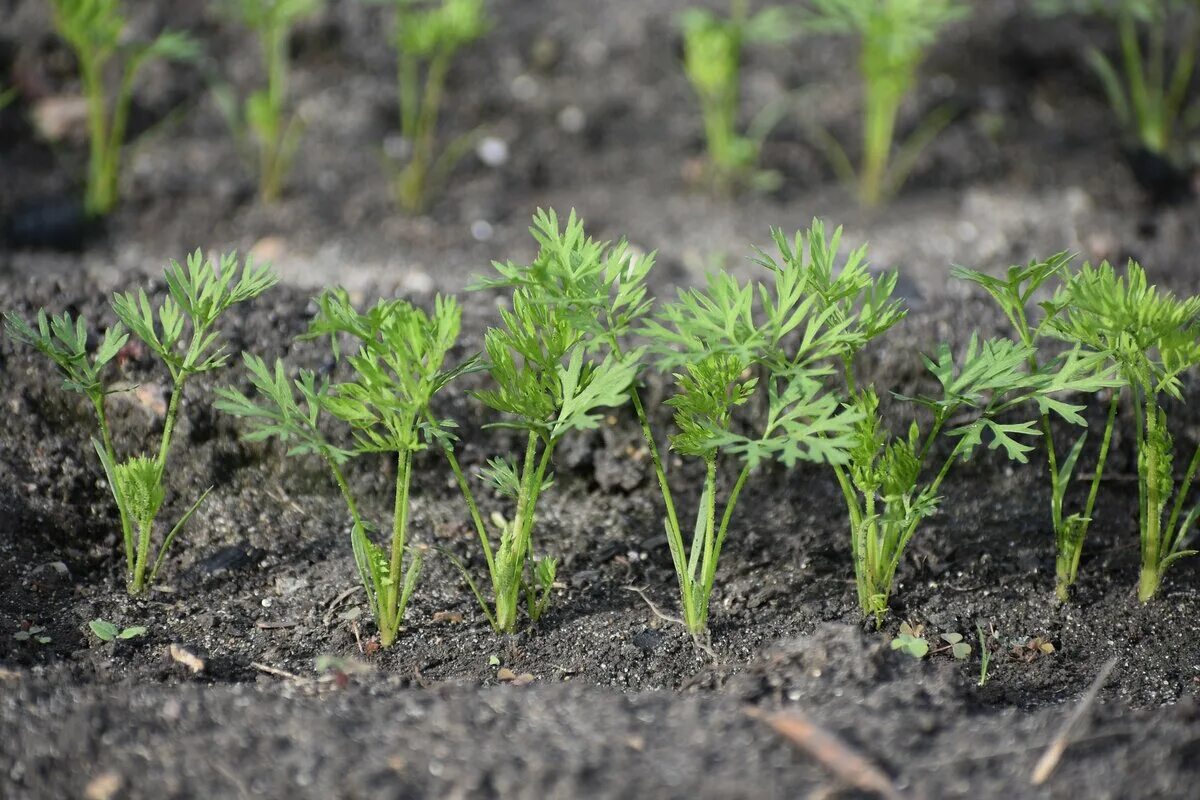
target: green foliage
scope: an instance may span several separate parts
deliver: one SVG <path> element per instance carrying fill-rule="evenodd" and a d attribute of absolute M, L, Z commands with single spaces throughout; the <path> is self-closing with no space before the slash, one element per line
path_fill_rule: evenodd
<path fill-rule="evenodd" d="M 759 189 L 772 189 L 780 183 L 778 173 L 756 170 L 762 142 L 778 117 L 777 109 L 766 109 L 753 122 L 745 134 L 739 133 L 740 87 L 743 51 L 746 46 L 785 42 L 794 36 L 795 27 L 790 14 L 782 7 L 766 8 L 751 16 L 748 11 L 748 0 L 731 0 L 729 17 L 723 17 L 701 8 L 690 8 L 679 18 L 684 37 L 684 70 L 699 102 L 704 125 L 708 162 L 708 180 L 715 191 L 724 193 L 744 183 Z"/>
<path fill-rule="evenodd" d="M 87 321 L 67 314 L 48 316 L 44 310 L 38 311 L 36 329 L 14 314 L 5 313 L 5 329 L 13 340 L 33 347 L 53 361 L 64 376 L 64 388 L 88 397 L 96 414 L 101 438 L 92 440 L 119 510 L 125 547 L 129 593 L 139 594 L 152 584 L 173 539 L 211 491 L 205 490 L 163 539 L 151 564 L 150 555 L 154 524 L 166 498 L 164 482 L 169 451 L 185 383 L 194 375 L 218 369 L 228 360 L 215 323 L 232 305 L 253 299 L 278 281 L 267 267 L 257 268 L 248 260 L 239 272 L 236 254 L 223 255 L 217 262 L 197 251 L 187 258 L 186 268 L 173 260 L 165 271 L 167 295 L 156 309 L 144 291 L 113 294 L 112 309 L 120 322 L 105 330 L 94 353 L 88 357 Z M 121 462 L 114 448 L 106 410 L 107 386 L 103 374 L 133 334 L 165 365 L 173 383 L 157 456 L 135 455 Z"/>
<path fill-rule="evenodd" d="M 220 6 L 225 14 L 249 28 L 258 39 L 266 78 L 266 87 L 251 92 L 240 104 L 229 87 L 219 87 L 216 96 L 240 141 L 249 140 L 259 172 L 259 193 L 263 202 L 272 203 L 279 199 L 303 132 L 303 122 L 296 114 L 287 112 L 290 65 L 288 46 L 291 34 L 296 24 L 319 13 L 324 5 L 323 0 L 222 0 Z"/>
<path fill-rule="evenodd" d="M 901 651 L 918 660 L 924 658 L 929 652 L 929 644 L 923 634 L 923 626 L 914 626 L 907 622 L 903 622 L 900 627 L 900 631 L 891 642 L 891 649 Z"/>
<path fill-rule="evenodd" d="M 698 458 L 705 463 L 705 480 L 690 546 L 686 545 L 668 481 L 659 477 L 667 512 L 665 527 L 679 583 L 685 624 L 695 636 L 706 632 L 709 605 L 719 558 L 741 490 L 752 472 L 762 461 L 775 460 L 790 468 L 801 461 L 845 464 L 859 414 L 825 392 L 823 379 L 831 370 L 823 362 L 859 342 L 864 331 L 844 314 L 859 299 L 842 292 L 861 276 L 856 265 L 835 280 L 831 261 L 841 234 L 828 241 L 818 220 L 808 234 L 789 244 L 778 231 L 773 232 L 781 247 L 782 266 L 760 253 L 763 263 L 773 271 L 773 281 L 740 283 L 726 272 L 710 276 L 706 288 L 684 290 L 642 329 L 652 341 L 661 368 L 675 371 L 676 394 L 667 403 L 675 409 L 676 432 L 670 446 L 681 455 Z M 740 473 L 726 496 L 718 524 L 718 467 L 723 455 L 742 461 Z M 766 385 L 766 410 L 749 433 L 734 415 Z M 808 294 L 810 286 L 823 281 L 839 288 L 827 304 Z"/>
<path fill-rule="evenodd" d="M 603 409 L 618 408 L 630 400 L 643 352 L 623 350 L 623 341 L 649 306 L 643 283 L 654 257 L 633 257 L 624 242 L 614 247 L 586 236 L 582 222 L 572 212 L 563 227 L 554 211 L 538 211 L 531 232 L 541 247 L 532 264 L 494 263 L 495 277 L 478 280 L 472 288 L 510 290 L 512 308 L 500 310 L 502 324 L 485 333 L 485 358 L 491 386 L 472 395 L 502 418 L 488 426 L 521 430 L 527 435 L 524 459 L 494 458 L 480 476 L 503 496 L 516 504 L 512 520 L 493 513 L 491 531 L 485 524 L 467 480 L 459 466 L 450 440 L 443 440 L 443 448 L 471 514 L 487 564 L 493 599 L 489 604 L 463 564 L 454 558 L 490 623 L 498 631 L 512 632 L 517 627 L 520 599 L 523 595 L 530 620 L 536 623 L 547 607 L 556 571 L 556 561 L 533 554 L 533 532 L 538 500 L 551 483 L 549 468 L 556 445 L 569 433 L 599 427 Z"/>
<path fill-rule="evenodd" d="M 413 213 L 425 211 L 433 194 L 440 189 L 455 166 L 479 138 L 479 131 L 472 131 L 457 137 L 438 149 L 438 123 L 448 72 L 459 53 L 487 33 L 491 26 L 484 0 L 368 0 L 393 6 L 392 41 L 397 53 L 397 79 L 401 133 L 408 147 L 407 160 L 394 171 L 396 200 L 403 210 Z"/>
<path fill-rule="evenodd" d="M 1078 13 L 1103 17 L 1115 26 L 1119 42 L 1119 57 L 1116 61 L 1094 46 L 1088 49 L 1087 57 L 1120 124 L 1149 152 L 1180 162 L 1189 136 L 1200 129 L 1200 106 L 1190 94 L 1200 42 L 1200 12 L 1194 0 L 1038 0 L 1037 7 L 1046 14 Z"/>
<path fill-rule="evenodd" d="M 1040 428 L 1051 488 L 1051 516 L 1056 542 L 1056 595 L 1065 602 L 1070 587 L 1076 580 L 1084 540 L 1090 525 L 1113 433 L 1119 396 L 1115 391 L 1110 400 L 1109 413 L 1089 493 L 1082 511 L 1065 517 L 1066 495 L 1087 437 L 1086 429 L 1060 463 L 1052 433 L 1051 410 L 1072 424 L 1087 428 L 1086 420 L 1080 415 L 1085 406 L 1074 406 L 1044 394 L 1036 398 L 1041 413 Z M 1048 328 L 1069 305 L 1061 294 L 1039 304 L 1040 318 L 1034 320 L 1032 306 L 1035 298 L 1049 288 L 1051 280 L 1060 288 L 1071 277 L 1070 254 L 1059 253 L 1046 260 L 1009 267 L 1003 279 L 961 267 L 954 271 L 955 277 L 977 284 L 989 294 L 1005 314 L 1023 345 L 1034 349 L 1029 361 L 1030 368 L 1036 372 L 1050 359 L 1042 354 L 1041 345 Z M 1073 341 L 1077 349 L 1063 365 L 1079 378 L 1089 372 L 1095 379 L 1094 385 L 1080 389 L 1095 392 L 1107 387 L 1119 387 L 1120 382 L 1114 379 L 1103 343 L 1093 340 L 1088 344 L 1075 337 Z"/>
<path fill-rule="evenodd" d="M 893 195 L 903 184 L 920 154 L 953 116 L 948 109 L 940 108 L 929 114 L 892 157 L 899 107 L 916 84 L 918 68 L 943 27 L 966 16 L 971 8 L 961 0 L 813 0 L 805 24 L 813 32 L 854 35 L 860 41 L 859 68 L 864 87 L 862 162 L 856 169 L 838 141 L 826 132 L 818 133 L 833 166 L 847 182 L 856 182 L 860 204 L 871 207 Z"/>
<path fill-rule="evenodd" d="M 132 43 L 128 41 L 126 20 L 118 0 L 50 0 L 55 28 L 75 53 L 88 106 L 89 158 L 85 203 L 88 214 L 95 216 L 108 214 L 117 202 L 121 154 L 137 76 L 144 65 L 156 59 L 183 61 L 195 59 L 199 53 L 197 44 L 183 33 L 165 31 L 149 42 Z M 118 87 L 114 94 L 109 83 L 114 81 Z"/>
<path fill-rule="evenodd" d="M 89 622 L 89 628 L 101 641 L 110 642 L 118 639 L 126 640 L 142 636 L 147 632 L 147 628 L 143 626 L 132 626 L 124 628 L 120 628 L 113 623 L 97 617 Z"/>
<path fill-rule="evenodd" d="M 341 340 L 349 339 L 357 349 L 345 359 L 352 372 L 350 379 L 328 386 L 306 370 L 290 381 L 284 363 L 277 360 L 272 370 L 260 357 L 243 354 L 257 401 L 232 388 L 218 390 L 217 409 L 249 420 L 249 441 L 277 438 L 289 445 L 288 455 L 316 455 L 325 460 L 344 498 L 352 519 L 351 543 L 356 565 L 385 648 L 394 644 L 423 565 L 423 550 L 408 546 L 409 505 L 415 455 L 433 443 L 445 449 L 453 443 L 452 422 L 436 419 L 431 407 L 434 396 L 457 376 L 474 367 L 473 361 L 448 370 L 445 362 L 458 337 L 462 310 L 453 298 L 437 297 L 432 315 L 402 300 L 381 300 L 364 313 L 357 312 L 344 289 L 326 291 L 317 299 L 318 311 L 309 327 L 308 338 L 328 338 L 334 355 L 341 356 Z M 375 544 L 370 535 L 376 527 L 363 515 L 341 467 L 352 458 L 369 453 L 387 453 L 397 462 L 390 548 Z M 320 428 L 325 414 L 347 427 L 354 444 L 348 449 L 331 442 Z"/>
<path fill-rule="evenodd" d="M 1138 450 L 1139 522 L 1142 562 L 1138 596 L 1144 603 L 1155 595 L 1165 570 L 1178 559 L 1196 552 L 1185 547 L 1198 510 L 1183 511 L 1200 463 L 1200 446 L 1196 450 L 1182 479 L 1177 482 L 1173 469 L 1174 447 L 1163 402 L 1168 398 L 1182 402 L 1182 376 L 1200 363 L 1200 296 L 1183 299 L 1150 284 L 1144 268 L 1131 261 L 1121 276 L 1107 262 L 1095 267 L 1087 264 L 1062 287 L 1054 302 L 1064 308 L 1049 325 L 1051 335 L 1106 353 L 1131 399 Z"/>
<path fill-rule="evenodd" d="M 0 110 L 2 110 L 16 100 L 18 96 L 18 91 L 16 87 L 4 88 L 3 83 L 0 83 Z"/>
<path fill-rule="evenodd" d="M 51 636 L 45 635 L 45 626 L 37 625 L 32 625 L 25 629 L 19 630 L 13 634 L 13 639 L 20 642 L 33 642 L 40 645 L 50 644 L 52 640 Z"/>

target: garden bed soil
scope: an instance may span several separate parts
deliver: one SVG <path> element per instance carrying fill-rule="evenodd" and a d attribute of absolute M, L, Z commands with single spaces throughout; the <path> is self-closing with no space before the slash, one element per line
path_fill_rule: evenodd
<path fill-rule="evenodd" d="M 853 796 L 840 780 L 747 710 L 802 712 L 884 771 L 904 797 L 1191 797 L 1200 766 L 1199 564 L 1187 559 L 1173 567 L 1153 604 L 1139 605 L 1133 440 L 1120 432 L 1072 602 L 1057 604 L 1044 463 L 1014 466 L 986 452 L 951 475 L 942 506 L 909 547 L 884 629 L 861 623 L 852 579 L 846 514 L 831 473 L 815 467 L 760 470 L 747 489 L 720 565 L 708 651 L 669 621 L 678 604 L 658 497 L 635 422 L 624 412 L 563 445 L 538 518 L 537 546 L 561 560 L 551 610 L 537 627 L 504 637 L 488 629 L 452 564 L 431 555 L 396 647 L 379 653 L 354 570 L 345 511 L 321 464 L 239 438 L 239 423 L 210 409 L 214 385 L 245 382 L 239 365 L 188 386 L 172 457 L 165 519 L 176 517 L 207 485 L 215 489 L 171 550 L 158 587 L 143 599 L 125 597 L 114 508 L 88 443 L 93 418 L 37 353 L 0 348 L 0 614 L 0 797 L 746 797 Z M 964 112 L 930 150 L 901 199 L 876 213 L 860 212 L 827 173 L 797 114 L 783 123 L 763 156 L 788 179 L 776 194 L 713 201 L 686 187 L 687 160 L 700 154 L 694 108 L 673 54 L 675 2 L 497 2 L 497 29 L 454 70 L 446 127 L 461 130 L 486 123 L 510 150 L 501 167 L 468 160 L 428 216 L 408 219 L 394 212 L 375 150 L 394 126 L 389 49 L 378 36 L 379 9 L 341 2 L 296 37 L 296 92 L 310 126 L 286 198 L 263 209 L 199 77 L 181 68 L 151 68 L 140 114 L 172 121 L 150 130 L 130 154 L 126 204 L 79 252 L 0 248 L 0 298 L 28 319 L 40 305 L 108 323 L 107 295 L 142 283 L 161 294 L 154 271 L 197 246 L 252 250 L 276 263 L 284 285 L 228 315 L 228 346 L 318 370 L 334 367 L 314 343 L 292 343 L 311 317 L 314 287 L 339 281 L 364 301 L 397 293 L 425 304 L 439 291 L 458 292 L 493 259 L 528 259 L 527 219 L 537 206 L 577 207 L 593 233 L 660 251 L 651 286 L 664 299 L 719 265 L 747 275 L 749 243 L 765 244 L 770 224 L 795 230 L 816 214 L 847 226 L 847 242 L 871 241 L 873 264 L 899 270 L 911 317 L 866 357 L 865 374 L 882 392 L 927 389 L 918 353 L 980 331 L 1004 333 L 1003 318 L 967 287 L 946 282 L 951 262 L 992 269 L 1069 248 L 1091 258 L 1139 258 L 1158 281 L 1183 292 L 1199 288 L 1197 205 L 1153 206 L 1124 162 L 1106 110 L 1073 52 L 1089 31 L 1069 20 L 1039 26 L 1014 2 L 986 3 L 935 48 L 913 110 L 951 98 Z M 753 56 L 747 72 L 748 104 L 799 86 L 798 109 L 841 134 L 853 136 L 855 95 L 838 90 L 854 54 L 827 40 Z M 72 148 L 41 145 L 12 111 L 0 113 L 1 214 L 71 188 Z M 412 535 L 483 568 L 461 500 L 436 457 L 424 455 L 415 492 Z M 117 373 L 134 390 L 111 398 L 118 450 L 128 453 L 156 446 L 165 378 L 136 353 Z M 1 38 L 23 73 L 51 92 L 70 91 L 40 3 L 16 2 Z M 962 663 L 941 652 L 919 662 L 889 648 L 901 619 L 924 624 L 929 635 L 995 631 L 989 681 L 980 687 L 978 651 Z M 138 16 L 143 24 L 200 25 L 208 47 L 236 77 L 254 75 L 253 49 L 190 2 Z M 515 449 L 460 388 L 439 409 L 460 422 L 465 469 Z M 1030 785 L 1034 764 L 1109 659 L 1117 664 L 1048 784 Z M 375 519 L 386 519 L 393 466 L 364 460 L 350 474 Z M 499 297 L 467 294 L 459 358 L 478 349 Z M 95 617 L 148 627 L 145 636 L 104 645 L 86 627 Z M 1200 438 L 1200 413 L 1173 408 L 1180 449 Z M 671 476 L 692 505 L 700 483 L 688 466 L 671 461 Z M 559 124 L 568 106 L 584 115 L 576 134 Z M 316 673 L 319 656 L 343 658 L 339 673 Z M 41 625 L 46 644 L 10 636 Z M 1054 645 L 1050 654 L 1024 647 L 1037 636 Z M 651 377 L 646 396 L 661 400 L 663 384 Z"/>

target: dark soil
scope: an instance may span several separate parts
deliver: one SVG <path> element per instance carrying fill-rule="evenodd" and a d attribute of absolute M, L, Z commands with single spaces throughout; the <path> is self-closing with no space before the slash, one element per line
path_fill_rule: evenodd
<path fill-rule="evenodd" d="M 0 687 L 0 797 L 22 797 L 741 797 L 850 796 L 835 778 L 744 709 L 801 709 L 884 770 L 907 797 L 1192 797 L 1197 778 L 1200 596 L 1197 561 L 1176 564 L 1153 604 L 1137 603 L 1136 491 L 1131 437 L 1120 435 L 1073 601 L 1056 604 L 1044 463 L 1012 466 L 987 453 L 953 473 L 942 508 L 909 547 L 885 629 L 861 624 L 854 593 L 844 506 L 830 473 L 812 467 L 755 474 L 721 562 L 709 654 L 654 612 L 636 589 L 668 615 L 678 606 L 658 495 L 627 415 L 563 445 L 538 521 L 538 546 L 561 560 L 552 610 L 537 627 L 506 638 L 490 632 L 453 565 L 431 556 L 397 646 L 373 653 L 373 628 L 353 569 L 345 510 L 320 463 L 240 440 L 237 422 L 210 410 L 214 381 L 199 380 L 186 391 L 163 519 L 177 517 L 207 485 L 215 490 L 173 548 L 157 589 L 143 600 L 125 597 L 115 512 L 89 445 L 93 417 L 39 356 L 4 342 L 0 357 Z M 910 114 L 949 99 L 964 108 L 893 205 L 871 215 L 857 210 L 804 136 L 800 115 L 783 121 L 764 157 L 787 181 L 777 194 L 712 201 L 686 187 L 684 163 L 701 152 L 694 107 L 674 55 L 676 1 L 510 2 L 496 4 L 497 29 L 454 70 L 446 129 L 488 124 L 511 152 L 500 168 L 467 160 L 429 216 L 408 219 L 394 212 L 377 150 L 393 128 L 392 67 L 377 8 L 341 2 L 295 37 L 296 89 L 310 126 L 285 200 L 264 209 L 197 72 L 177 67 L 149 68 L 138 117 L 149 131 L 130 152 L 124 206 L 79 252 L 0 248 L 0 292 L 5 310 L 68 309 L 106 325 L 108 292 L 146 284 L 164 261 L 200 247 L 253 249 L 276 262 L 286 284 L 229 316 L 228 347 L 317 369 L 329 356 L 292 338 L 306 327 L 314 287 L 339 281 L 364 299 L 398 293 L 426 303 L 436 291 L 459 291 L 493 259 L 528 258 L 527 218 L 537 206 L 577 207 L 596 236 L 622 236 L 661 255 L 652 283 L 661 298 L 718 266 L 744 271 L 749 242 L 765 243 L 768 226 L 802 227 L 814 214 L 846 225 L 848 241 L 870 241 L 875 265 L 898 269 L 913 314 L 866 362 L 876 387 L 909 393 L 925 385 L 918 353 L 977 329 L 1002 333 L 1003 319 L 965 287 L 947 282 L 951 262 L 994 269 L 1068 248 L 1091 258 L 1139 258 L 1159 281 L 1183 292 L 1200 287 L 1193 261 L 1200 235 L 1196 201 L 1155 207 L 1122 156 L 1122 143 L 1076 52 L 1090 32 L 1073 21 L 1037 22 L 1016 2 L 988 2 L 936 47 Z M 0 215 L 63 196 L 80 170 L 79 147 L 40 143 L 21 114 L 39 97 L 74 91 L 41 2 L 7 2 L 0 46 L 28 99 L 0 114 Z M 836 42 L 816 41 L 751 57 L 748 104 L 798 91 L 801 112 L 850 139 L 858 100 L 843 84 L 854 54 Z M 413 535 L 483 568 L 460 497 L 433 456 L 421 468 L 414 504 Z M 117 378 L 142 389 L 112 398 L 117 447 L 127 453 L 156 447 L 163 376 L 148 359 L 130 358 Z M 252 81 L 256 57 L 245 36 L 190 3 L 143 4 L 138 24 L 198 27 L 223 74 Z M 979 651 L 962 663 L 940 653 L 918 663 L 887 646 L 902 618 L 975 641 L 976 625 L 995 632 L 989 682 L 979 688 Z M 1087 722 L 1045 788 L 1030 786 L 1032 766 L 1109 657 L 1118 662 Z M 463 426 L 465 468 L 515 449 L 462 394 L 442 408 Z M 387 519 L 392 465 L 357 463 L 350 474 L 376 519 Z M 461 354 L 477 350 L 498 298 L 468 294 Z M 149 628 L 145 637 L 103 645 L 86 628 L 95 617 Z M 1180 449 L 1200 438 L 1200 415 L 1185 406 L 1174 410 Z M 320 678 L 313 665 L 325 654 L 371 670 Z M 570 134 L 557 123 L 567 106 L 584 113 L 584 130 Z M 197 674 L 168 654 L 174 644 L 204 662 Z M 47 644 L 11 638 L 30 625 L 44 626 Z M 679 487 L 698 485 L 687 466 L 672 466 Z M 528 685 L 504 685 L 501 670 L 534 678 Z M 1024 647 L 1035 636 L 1054 644 L 1050 654 Z M 214 380 L 244 381 L 236 365 Z"/>

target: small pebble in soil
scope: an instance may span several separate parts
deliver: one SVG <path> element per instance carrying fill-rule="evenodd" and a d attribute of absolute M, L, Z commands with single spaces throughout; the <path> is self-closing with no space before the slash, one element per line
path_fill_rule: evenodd
<path fill-rule="evenodd" d="M 523 74 L 516 77 L 512 82 L 510 86 L 511 93 L 516 100 L 523 103 L 529 103 L 536 99 L 539 93 L 539 89 L 538 82 L 531 76 L 527 74 Z"/>
<path fill-rule="evenodd" d="M 480 161 L 489 167 L 496 168 L 504 165 L 509 160 L 509 151 L 508 144 L 503 140 L 497 137 L 484 137 L 476 147 L 476 154 Z"/>
<path fill-rule="evenodd" d="M 586 115 L 578 106 L 570 105 L 565 107 L 559 112 L 557 120 L 559 127 L 565 132 L 572 134 L 577 134 L 583 131 L 586 125 Z"/>
<path fill-rule="evenodd" d="M 647 628 L 632 637 L 631 643 L 645 653 L 649 653 L 656 649 L 662 642 L 662 634 L 652 629 Z"/>
<path fill-rule="evenodd" d="M 483 242 L 489 241 L 493 238 L 494 232 L 492 225 L 485 220 L 476 220 L 471 223 L 470 230 L 472 236 L 476 241 Z"/>

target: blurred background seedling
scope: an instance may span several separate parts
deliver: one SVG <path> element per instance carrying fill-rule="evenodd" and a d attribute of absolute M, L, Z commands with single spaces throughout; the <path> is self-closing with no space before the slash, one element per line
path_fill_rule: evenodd
<path fill-rule="evenodd" d="M 944 105 L 928 112 L 898 148 L 894 146 L 901 106 L 917 84 L 919 67 L 944 27 L 969 15 L 971 6 L 961 0 L 811 0 L 811 11 L 804 19 L 805 28 L 814 33 L 852 36 L 859 45 L 858 65 L 863 88 L 861 161 L 856 165 L 836 137 L 815 127 L 817 141 L 842 181 L 855 186 L 861 206 L 873 207 L 893 196 L 902 187 L 923 151 L 954 117 L 954 109 Z"/>
<path fill-rule="evenodd" d="M 776 188 L 782 180 L 778 173 L 758 169 L 758 163 L 763 141 L 787 110 L 783 104 L 774 104 L 756 113 L 743 133 L 740 126 L 743 53 L 765 45 L 786 43 L 799 32 L 792 15 L 784 6 L 767 7 L 751 15 L 749 0 L 731 0 L 728 15 L 723 16 L 702 8 L 691 8 L 680 16 L 684 48 L 684 70 L 699 103 L 704 132 L 706 152 L 706 181 L 715 193 L 724 194 L 742 187 L 764 190 Z"/>
<path fill-rule="evenodd" d="M 139 73 L 147 63 L 159 59 L 190 61 L 199 55 L 199 46 L 185 33 L 164 31 L 149 42 L 131 42 L 127 22 L 119 0 L 50 0 L 55 28 L 75 54 L 87 106 L 89 154 L 84 204 L 88 216 L 103 216 L 112 211 L 118 200 L 122 149 L 125 144 L 130 110 Z"/>
<path fill-rule="evenodd" d="M 303 132 L 304 123 L 297 113 L 288 111 L 291 63 L 289 45 L 292 33 L 297 24 L 318 14 L 324 8 L 324 0 L 220 0 L 219 7 L 223 14 L 245 25 L 258 38 L 266 84 L 239 101 L 233 88 L 223 83 L 214 85 L 214 96 L 234 131 L 235 137 L 251 155 L 259 174 L 259 197 L 265 203 L 273 203 L 279 199 Z"/>
<path fill-rule="evenodd" d="M 432 198 L 441 188 L 458 162 L 470 151 L 483 132 L 481 128 L 454 136 L 444 145 L 439 144 L 439 119 L 443 105 L 447 76 L 458 54 L 487 33 L 491 26 L 485 0 L 368 0 L 391 6 L 393 11 L 392 43 L 396 51 L 400 131 L 407 153 L 392 165 L 396 201 L 403 211 L 413 213 L 424 212 Z"/>

